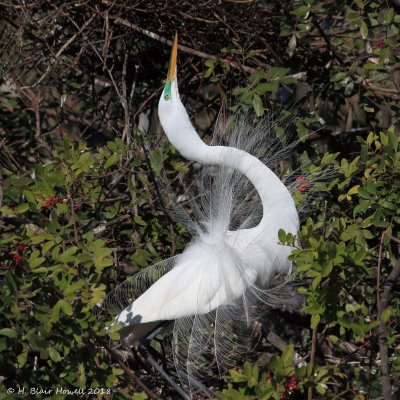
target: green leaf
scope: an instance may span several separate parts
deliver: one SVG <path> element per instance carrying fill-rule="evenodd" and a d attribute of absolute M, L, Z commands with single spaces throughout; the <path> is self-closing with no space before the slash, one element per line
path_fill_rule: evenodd
<path fill-rule="evenodd" d="M 120 336 L 119 332 L 109 332 L 111 331 L 107 332 L 109 337 L 113 340 L 120 340 Z"/>
<path fill-rule="evenodd" d="M 278 234 L 279 241 L 282 243 L 286 243 L 286 234 L 284 230 L 283 229 L 279 229 Z"/>
<path fill-rule="evenodd" d="M 62 299 L 58 302 L 59 304 L 61 309 L 66 315 L 71 316 L 73 315 L 73 311 L 70 303 L 65 300 L 66 299 Z"/>
<path fill-rule="evenodd" d="M 37 273 L 45 273 L 49 271 L 50 270 L 46 267 L 39 267 L 32 270 L 32 272 L 36 274 Z"/>
<path fill-rule="evenodd" d="M 263 83 L 258 85 L 255 89 L 255 93 L 261 96 L 268 92 L 272 93 L 275 92 L 276 92 L 276 83 L 271 83 L 267 82 L 269 83 Z"/>
<path fill-rule="evenodd" d="M 0 329 L 0 334 L 1 336 L 5 336 L 10 338 L 14 338 L 18 335 L 16 330 L 9 328 L 2 328 L 4 329 Z"/>
<path fill-rule="evenodd" d="M 384 24 L 388 25 L 392 23 L 395 14 L 394 9 L 394 8 L 389 8 L 387 11 L 384 21 Z"/>
<path fill-rule="evenodd" d="M 76 246 L 73 246 L 71 247 L 59 255 L 58 254 L 57 260 L 58 262 L 63 263 L 73 262 L 75 261 L 75 257 L 74 256 L 78 249 Z"/>
<path fill-rule="evenodd" d="M 112 371 L 113 374 L 119 376 L 117 375 L 122 375 L 124 372 L 124 370 L 120 368 L 116 368 L 114 367 L 113 366 Z"/>
<path fill-rule="evenodd" d="M 264 115 L 264 109 L 263 105 L 262 100 L 257 94 L 254 94 L 253 99 L 253 107 L 256 113 L 256 115 L 260 117 L 260 116 Z"/>
<path fill-rule="evenodd" d="M 337 82 L 342 80 L 348 75 L 345 72 L 341 71 L 333 75 L 330 79 L 331 82 Z"/>
<path fill-rule="evenodd" d="M 354 0 L 355 4 L 362 10 L 364 10 L 364 4 L 363 0 Z"/>
<path fill-rule="evenodd" d="M 26 363 L 28 355 L 28 351 L 24 351 L 17 356 L 17 360 L 18 368 L 22 368 Z"/>
<path fill-rule="evenodd" d="M 29 259 L 28 261 L 30 268 L 33 269 L 37 268 L 40 265 L 46 260 L 44 257 L 37 257 L 39 258 Z"/>
<path fill-rule="evenodd" d="M 147 400 L 148 398 L 147 394 L 144 392 L 140 392 L 142 393 L 134 393 L 132 399 L 133 400 Z"/>
<path fill-rule="evenodd" d="M 61 361 L 61 357 L 59 353 L 55 348 L 51 347 L 48 350 L 49 355 L 52 360 L 56 362 L 57 362 Z"/>
<path fill-rule="evenodd" d="M 42 245 L 42 254 L 46 254 L 55 244 L 55 242 L 51 240 L 52 241 L 49 241 Z"/>
<path fill-rule="evenodd" d="M 267 78 L 269 81 L 278 80 L 281 78 L 285 77 L 289 71 L 289 68 L 281 67 L 272 67 L 268 70 L 267 74 Z"/>
<path fill-rule="evenodd" d="M 114 164 L 120 160 L 120 154 L 114 154 L 110 156 L 104 164 L 104 168 L 107 169 Z"/>
<path fill-rule="evenodd" d="M 250 82 L 254 85 L 258 83 L 259 81 L 265 77 L 265 71 L 262 69 L 260 69 L 250 76 Z"/>
<path fill-rule="evenodd" d="M 320 383 L 316 385 L 316 389 L 319 394 L 324 395 L 326 392 L 326 386 L 324 384 L 320 384 Z"/>
<path fill-rule="evenodd" d="M 299 139 L 303 141 L 304 142 L 307 136 L 307 129 L 304 125 L 301 120 L 297 120 L 296 123 L 296 128 L 298 135 Z"/>
<path fill-rule="evenodd" d="M 29 210 L 29 205 L 28 203 L 25 203 L 18 205 L 15 210 L 18 213 L 23 213 Z"/>
<path fill-rule="evenodd" d="M 367 25 L 364 20 L 362 20 L 360 26 L 360 32 L 363 39 L 366 39 L 368 36 L 368 29 Z"/>
<path fill-rule="evenodd" d="M 394 131 L 394 129 L 389 129 L 387 133 L 388 133 L 388 139 L 390 147 L 394 150 L 392 151 L 397 151 L 399 143 L 399 138 Z"/>
<path fill-rule="evenodd" d="M 320 315 L 318 314 L 314 314 L 313 316 L 312 314 L 310 328 L 312 329 L 316 329 L 320 321 Z"/>
<path fill-rule="evenodd" d="M 282 354 L 281 359 L 282 360 L 285 367 L 286 367 L 290 366 L 293 362 L 294 356 L 294 346 L 293 344 L 289 344 L 285 349 Z"/>
<path fill-rule="evenodd" d="M 390 319 L 391 315 L 391 308 L 390 307 L 386 308 L 382 313 L 381 316 L 381 320 L 386 323 Z"/>
<path fill-rule="evenodd" d="M 309 5 L 305 5 L 297 8 L 292 12 L 295 16 L 300 17 L 302 17 L 307 18 L 310 11 L 310 7 Z"/>

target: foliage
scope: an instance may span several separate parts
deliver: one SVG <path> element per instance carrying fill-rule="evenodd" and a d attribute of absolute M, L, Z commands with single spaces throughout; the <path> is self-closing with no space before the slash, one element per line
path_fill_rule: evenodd
<path fill-rule="evenodd" d="M 399 9 L 396 1 L 300 1 L 207 2 L 200 8 L 193 1 L 109 2 L 59 0 L 52 2 L 4 2 L 1 9 L 0 68 L 0 327 L 0 398 L 22 398 L 17 394 L 6 393 L 7 388 L 63 388 L 71 392 L 34 395 L 38 398 L 128 398 L 141 399 L 174 396 L 160 378 L 144 373 L 135 353 L 121 361 L 116 343 L 117 331 L 104 332 L 107 317 L 96 318 L 95 311 L 107 292 L 130 273 L 180 252 L 191 239 L 186 230 L 172 222 L 164 206 L 164 194 L 153 178 L 164 169 L 178 195 L 195 181 L 198 166 L 184 163 L 172 146 L 164 146 L 154 116 L 168 61 L 169 47 L 162 44 L 178 29 L 183 48 L 179 56 L 180 91 L 199 131 L 207 142 L 221 107 L 221 98 L 240 107 L 252 108 L 258 117 L 269 115 L 277 102 L 297 111 L 288 121 L 301 140 L 286 162 L 308 171 L 307 180 L 321 175 L 321 169 L 309 165 L 309 160 L 321 155 L 323 165 L 336 163 L 336 175 L 327 177 L 319 188 L 321 193 L 306 211 L 297 238 L 280 231 L 280 242 L 297 246 L 292 255 L 306 306 L 300 311 L 269 310 L 264 319 L 258 364 L 254 358 L 226 375 L 227 387 L 218 387 L 220 399 L 292 399 L 311 398 L 369 399 L 387 396 L 400 387 L 399 322 L 399 288 L 400 156 L 398 122 Z M 308 183 L 303 177 L 296 201 L 307 194 Z M 285 348 L 271 341 L 269 331 L 278 334 Z M 127 374 L 121 363 L 139 379 Z M 82 387 L 87 391 L 72 394 Z"/>
<path fill-rule="evenodd" d="M 157 240 L 156 228 L 161 226 L 158 215 L 149 215 L 145 224 L 141 218 L 130 215 L 128 209 L 135 205 L 133 199 L 125 203 L 120 199 L 105 202 L 104 183 L 111 171 L 115 172 L 117 163 L 126 146 L 119 138 L 94 152 L 90 151 L 84 143 L 74 144 L 65 140 L 62 146 L 54 152 L 52 162 L 45 165 L 36 164 L 29 176 L 22 174 L 6 174 L 4 181 L 6 204 L 0 210 L 3 219 L 11 229 L 4 233 L 0 242 L 3 252 L 1 268 L 2 272 L 1 310 L 4 328 L 0 330 L 0 337 L 2 374 L 7 377 L 7 388 L 21 386 L 51 388 L 57 385 L 69 390 L 85 387 L 87 394 L 112 394 L 116 398 L 129 398 L 117 389 L 123 370 L 115 366 L 108 355 L 101 352 L 93 341 L 94 336 L 104 337 L 105 333 L 93 312 L 96 305 L 101 303 L 108 289 L 108 283 L 118 280 L 114 267 L 116 258 L 113 242 L 124 243 L 133 232 L 126 229 L 113 230 L 114 237 L 101 238 L 101 232 L 109 230 L 108 224 L 115 221 L 115 216 L 123 216 L 134 224 L 134 229 L 144 237 L 151 233 L 151 240 L 148 245 L 138 249 L 129 257 L 132 265 L 143 266 L 151 255 L 156 258 L 158 254 L 154 247 Z M 56 392 L 55 399 L 63 396 Z"/>
<path fill-rule="evenodd" d="M 260 375 L 258 367 L 244 364 L 244 373 L 232 370 L 227 378 L 231 382 L 220 396 L 225 399 L 278 399 L 296 397 L 296 393 L 287 388 L 288 377 L 295 376 L 296 391 L 303 393 L 307 387 L 315 388 L 315 397 L 328 398 L 337 396 L 327 391 L 328 385 L 339 381 L 347 389 L 340 394 L 344 396 L 358 393 L 361 400 L 367 392 L 371 396 L 379 397 L 382 391 L 379 379 L 373 378 L 377 371 L 377 365 L 371 361 L 371 356 L 376 349 L 381 335 L 381 324 L 385 322 L 384 341 L 390 348 L 398 341 L 400 302 L 394 293 L 391 304 L 380 314 L 377 302 L 382 301 L 381 294 L 375 290 L 383 276 L 388 276 L 392 269 L 399 268 L 399 246 L 400 154 L 399 138 L 392 128 L 385 133 L 381 132 L 379 136 L 371 133 L 365 139 L 358 137 L 362 151 L 352 162 L 342 159 L 339 178 L 330 183 L 338 188 L 338 203 L 334 200 L 315 218 L 309 216 L 301 228 L 297 239 L 281 230 L 279 236 L 282 243 L 296 246 L 298 238 L 302 246 L 293 251 L 291 258 L 296 266 L 296 274 L 309 284 L 298 290 L 306 299 L 304 310 L 310 317 L 310 329 L 316 331 L 320 341 L 329 343 L 329 353 L 324 355 L 326 365 L 305 364 L 300 368 L 293 358 L 293 345 L 289 345 L 280 358 L 275 356 L 267 364 L 266 372 Z M 394 376 L 399 375 L 398 351 L 394 349 L 390 364 Z M 352 345 L 350 354 L 346 348 L 348 343 Z M 353 358 L 357 360 L 352 366 L 348 362 Z M 232 384 L 244 382 L 235 389 Z"/>
<path fill-rule="evenodd" d="M 258 365 L 252 366 L 248 361 L 244 365 L 244 371 L 231 370 L 227 379 L 234 383 L 244 384 L 236 390 L 232 384 L 228 384 L 228 388 L 219 393 L 219 397 L 228 400 L 256 399 L 269 400 L 283 400 L 304 392 L 304 388 L 309 384 L 315 385 L 318 393 L 322 394 L 326 394 L 326 383 L 333 374 L 334 368 L 319 368 L 318 372 L 315 372 L 310 364 L 295 362 L 294 346 L 291 344 L 286 347 L 281 356 L 272 356 L 268 363 L 268 373 L 260 373 Z M 294 368 L 294 364 L 299 364 L 295 367 Z"/>

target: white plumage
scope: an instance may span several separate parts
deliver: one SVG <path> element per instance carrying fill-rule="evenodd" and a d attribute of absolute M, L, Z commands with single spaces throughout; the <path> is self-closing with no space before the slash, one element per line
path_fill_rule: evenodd
<path fill-rule="evenodd" d="M 186 159 L 196 161 L 209 166 L 218 166 L 214 180 L 204 176 L 212 170 L 204 169 L 203 178 L 206 191 L 201 205 L 193 207 L 200 219 L 189 227 L 197 233 L 194 240 L 181 255 L 152 266 L 130 279 L 117 289 L 108 300 L 110 304 L 122 294 L 133 301 L 115 318 L 115 323 L 122 325 L 121 335 L 131 342 L 139 339 L 155 326 L 158 321 L 175 320 L 174 337 L 174 350 L 175 362 L 180 378 L 185 385 L 191 386 L 193 379 L 199 380 L 209 372 L 203 370 L 208 360 L 215 358 L 219 369 L 229 366 L 234 357 L 246 348 L 248 338 L 251 334 L 251 322 L 258 314 L 257 308 L 280 294 L 269 288 L 276 274 L 287 275 L 291 266 L 288 257 L 292 249 L 279 243 L 278 234 L 280 228 L 295 235 L 299 227 L 299 218 L 291 193 L 271 169 L 245 150 L 260 150 L 263 144 L 242 138 L 251 137 L 253 128 L 255 138 L 259 138 L 264 125 L 248 126 L 239 120 L 234 130 L 234 145 L 239 146 L 245 142 L 244 149 L 221 146 L 208 146 L 198 136 L 180 99 L 176 74 L 176 61 L 177 41 L 175 40 L 167 83 L 159 102 L 158 112 L 161 124 L 169 140 Z M 262 217 L 257 210 L 245 210 L 254 206 L 252 199 L 257 193 L 262 203 Z M 232 230 L 234 219 L 239 219 L 238 229 Z M 239 199 L 242 206 L 235 209 Z M 259 220 L 254 226 L 258 214 Z"/>

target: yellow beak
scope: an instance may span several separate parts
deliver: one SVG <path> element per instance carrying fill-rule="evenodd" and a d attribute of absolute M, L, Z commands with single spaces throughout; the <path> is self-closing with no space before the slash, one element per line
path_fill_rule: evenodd
<path fill-rule="evenodd" d="M 178 40 L 178 34 L 176 33 L 173 44 L 168 73 L 167 78 L 170 82 L 171 81 L 176 77 L 176 73 L 177 67 L 176 69 L 177 60 Z"/>

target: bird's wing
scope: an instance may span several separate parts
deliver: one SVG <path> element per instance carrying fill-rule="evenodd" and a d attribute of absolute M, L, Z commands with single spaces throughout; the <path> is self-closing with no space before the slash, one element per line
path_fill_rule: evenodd
<path fill-rule="evenodd" d="M 178 256 L 174 256 L 150 266 L 131 276 L 114 288 L 106 297 L 100 307 L 98 314 L 105 313 L 114 316 L 118 314 L 144 293 L 147 289 L 168 272 L 172 270 L 177 261 Z"/>
<path fill-rule="evenodd" d="M 205 314 L 215 309 L 222 304 L 229 304 L 242 295 L 256 280 L 256 273 L 251 270 L 245 270 L 241 265 L 234 251 L 226 245 L 220 247 L 198 241 L 193 244 L 181 255 L 173 268 L 158 280 L 145 292 L 117 316 L 116 323 L 126 326 L 134 324 L 165 320 L 171 320 L 197 314 Z"/>

